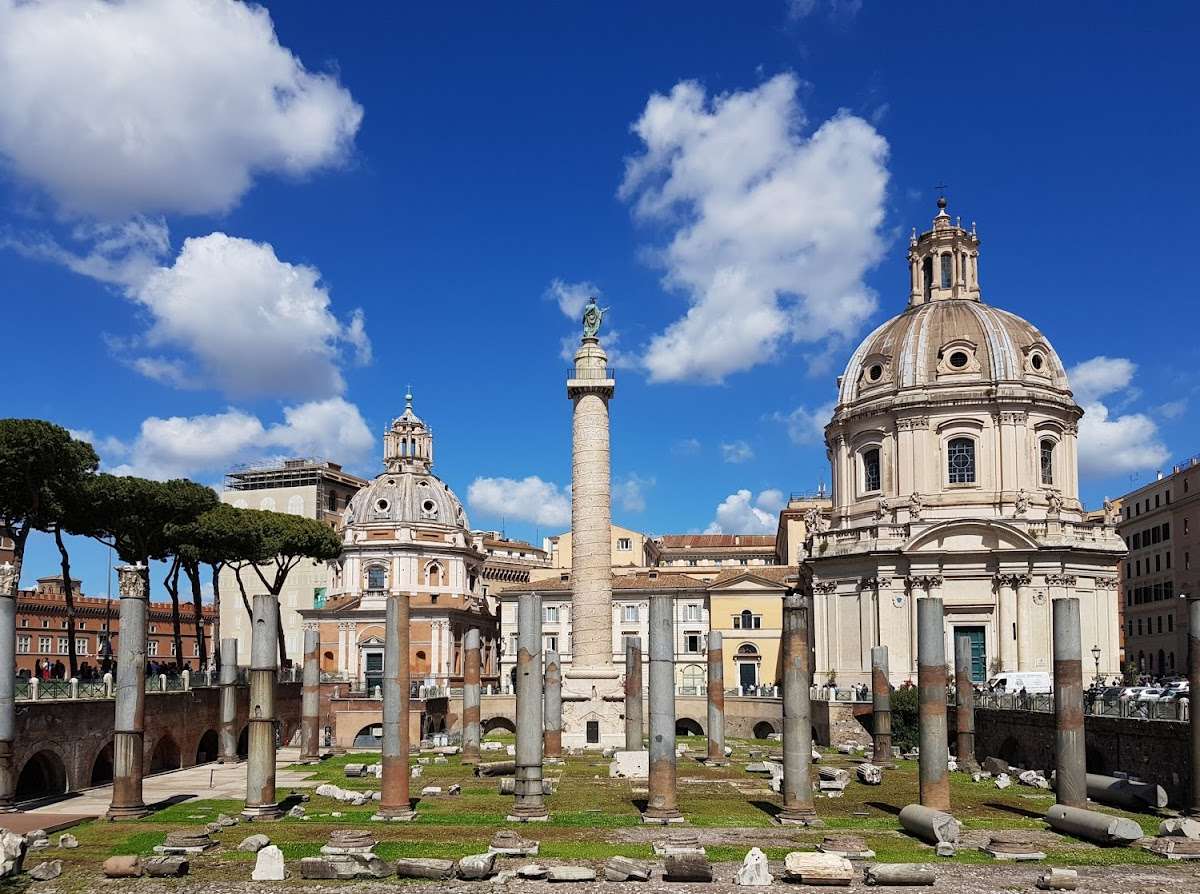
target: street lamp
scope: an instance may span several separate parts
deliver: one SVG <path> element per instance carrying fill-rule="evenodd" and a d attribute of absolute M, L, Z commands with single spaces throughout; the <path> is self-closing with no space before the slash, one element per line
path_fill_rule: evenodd
<path fill-rule="evenodd" d="M 1096 684 L 1098 688 L 1100 684 L 1100 672 L 1099 668 L 1102 651 L 1098 645 L 1094 645 L 1091 651 L 1094 659 L 1096 672 L 1095 674 Z"/>

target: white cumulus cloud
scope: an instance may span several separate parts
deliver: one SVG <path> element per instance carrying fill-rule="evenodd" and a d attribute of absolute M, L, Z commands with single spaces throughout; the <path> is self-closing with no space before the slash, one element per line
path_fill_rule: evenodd
<path fill-rule="evenodd" d="M 1114 415 L 1105 402 L 1105 398 L 1128 396 L 1137 366 L 1129 359 L 1098 356 L 1075 365 L 1068 372 L 1068 378 L 1077 399 L 1084 409 L 1084 415 L 1080 422 L 1078 439 L 1079 471 L 1081 477 L 1103 478 L 1126 473 L 1157 468 L 1169 457 L 1169 452 L 1160 439 L 1156 423 L 1148 416 L 1141 413 Z"/>
<path fill-rule="evenodd" d="M 66 212 L 105 220 L 137 214 L 223 212 L 235 206 L 260 171 L 298 176 L 345 161 L 362 118 L 362 109 L 332 74 L 310 72 L 277 38 L 267 9 L 233 0 L 51 0 L 44 2 L 0 1 L 0 151 L 13 175 L 44 190 Z"/>
<path fill-rule="evenodd" d="M 746 462 L 754 458 L 754 452 L 750 445 L 744 440 L 737 440 L 727 443 L 722 443 L 719 445 L 723 461 L 730 464 L 738 464 Z"/>
<path fill-rule="evenodd" d="M 665 270 L 664 286 L 685 292 L 691 304 L 686 314 L 651 339 L 643 359 L 653 381 L 698 380 L 714 382 L 773 358 L 786 340 L 809 341 L 852 336 L 877 304 L 862 276 L 882 258 L 888 146 L 883 137 L 865 120 L 842 111 L 810 132 L 797 96 L 799 80 L 784 73 L 751 90 L 711 96 L 694 81 L 679 82 L 668 95 L 654 94 L 633 126 L 644 150 L 628 160 L 618 196 L 632 203 L 635 215 L 642 221 L 662 224 L 672 231 L 668 242 L 655 255 Z"/>
<path fill-rule="evenodd" d="M 283 395 L 304 398 L 320 398 L 342 393 L 345 384 L 339 369 L 341 343 L 351 346 L 360 359 L 369 358 L 370 350 L 360 311 L 344 324 L 330 310 L 330 296 L 315 268 L 280 260 L 271 245 L 215 233 L 187 240 L 171 266 L 157 268 L 143 282 L 128 289 L 129 296 L 148 310 L 152 323 L 143 340 L 150 349 L 180 349 L 197 367 L 189 374 L 183 365 L 156 358 L 151 363 L 159 373 L 143 364 L 142 371 L 161 379 L 198 378 L 232 396 Z"/>
<path fill-rule="evenodd" d="M 643 512 L 646 507 L 646 492 L 656 484 L 656 479 L 652 477 L 642 477 L 635 473 L 631 473 L 614 481 L 612 491 L 613 499 L 618 507 L 629 512 Z"/>
<path fill-rule="evenodd" d="M 772 416 L 773 420 L 784 425 L 790 439 L 798 445 L 820 444 L 824 443 L 824 429 L 832 417 L 835 405 L 833 401 L 810 410 L 802 406 L 787 413 L 777 412 Z"/>
<path fill-rule="evenodd" d="M 549 527 L 563 527 L 569 524 L 571 515 L 569 491 L 552 482 L 547 482 L 536 476 L 529 476 L 520 480 L 502 477 L 478 477 L 469 485 L 467 496 L 468 502 L 474 511 L 493 517 L 525 521 Z"/>
<path fill-rule="evenodd" d="M 778 527 L 778 512 L 787 504 L 782 491 L 775 489 L 765 489 L 755 497 L 750 489 L 740 489 L 725 498 L 716 508 L 714 520 L 705 528 L 705 533 L 748 534 L 774 534 Z"/>
<path fill-rule="evenodd" d="M 128 445 L 102 440 L 98 446 L 108 466 L 116 456 L 125 460 L 110 469 L 117 474 L 134 474 L 159 479 L 178 477 L 200 478 L 223 472 L 237 463 L 310 455 L 350 464 L 368 456 L 376 441 L 355 405 L 337 397 L 285 407 L 282 421 L 267 425 L 257 416 L 234 407 L 219 413 L 184 417 L 149 417 L 142 422 L 136 439 Z"/>
<path fill-rule="evenodd" d="M 589 281 L 569 282 L 557 278 L 552 281 L 545 294 L 548 299 L 555 301 L 563 314 L 570 319 L 577 321 L 581 320 L 584 307 L 590 297 L 594 297 L 598 299 L 602 294 L 598 286 Z"/>

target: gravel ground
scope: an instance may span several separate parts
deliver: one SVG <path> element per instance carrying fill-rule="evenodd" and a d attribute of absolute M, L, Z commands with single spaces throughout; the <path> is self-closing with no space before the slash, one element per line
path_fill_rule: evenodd
<path fill-rule="evenodd" d="M 405 894 L 484 894 L 489 891 L 518 891 L 536 894 L 617 894 L 622 891 L 680 894 L 752 894 L 765 889 L 741 888 L 734 884 L 736 864 L 716 864 L 713 884 L 663 882 L 658 871 L 650 883 L 552 883 L 513 879 L 506 882 L 404 882 Z M 335 883 L 296 880 L 280 883 L 208 881 L 197 877 L 174 880 L 99 880 L 88 891 L 120 890 L 121 894 L 261 894 L 266 889 L 278 892 L 294 890 L 317 894 L 396 894 L 399 885 L 394 878 L 375 882 Z M 1079 890 L 1101 894 L 1179 894 L 1200 891 L 1200 865 L 1165 862 L 1161 865 L 1088 867 L 1079 869 Z M 873 888 L 863 885 L 860 873 L 852 886 L 835 890 L 868 891 L 935 891 L 941 894 L 993 894 L 1005 891 L 1036 892 L 1035 880 L 1047 865 L 973 865 L 935 864 L 938 880 L 933 888 Z M 30 884 L 27 894 L 48 894 L 61 890 L 54 881 Z M 776 878 L 775 891 L 782 887 L 811 890 L 809 886 L 792 885 L 778 881 L 782 875 L 782 865 L 773 861 L 770 868 Z M 515 868 L 520 862 L 508 861 L 504 868 Z"/>

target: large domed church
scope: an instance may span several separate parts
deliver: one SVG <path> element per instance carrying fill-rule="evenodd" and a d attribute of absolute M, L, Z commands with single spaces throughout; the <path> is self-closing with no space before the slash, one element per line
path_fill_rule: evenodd
<path fill-rule="evenodd" d="M 888 645 L 892 680 L 899 683 L 916 676 L 916 599 L 938 595 L 945 601 L 948 656 L 956 634 L 971 638 L 977 680 L 1001 670 L 1051 671 L 1051 600 L 1064 596 L 1080 597 L 1084 651 L 1099 647 L 1101 672 L 1119 673 L 1116 563 L 1125 550 L 1110 519 L 1087 521 L 1079 499 L 1077 465 L 1078 422 L 1083 412 L 1073 398 L 1062 361 L 1047 338 L 1032 323 L 983 301 L 979 236 L 952 221 L 941 198 L 931 229 L 910 239 L 908 308 L 873 331 L 855 350 L 838 382 L 838 401 L 824 433 L 833 479 L 833 506 L 827 528 L 812 533 L 808 545 L 814 604 L 813 632 L 817 681 L 870 682 L 870 646 Z"/>

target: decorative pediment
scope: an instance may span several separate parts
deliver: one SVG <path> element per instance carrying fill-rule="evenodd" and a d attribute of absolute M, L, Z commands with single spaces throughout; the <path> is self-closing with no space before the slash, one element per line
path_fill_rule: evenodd
<path fill-rule="evenodd" d="M 787 589 L 786 584 L 756 574 L 752 571 L 745 571 L 736 576 L 710 585 L 709 591 L 746 590 L 759 590 L 766 589 L 774 591 L 779 591 Z"/>
<path fill-rule="evenodd" d="M 905 553 L 953 552 L 974 552 L 1010 549 L 1014 550 L 1037 549 L 1038 545 L 1024 532 L 1015 527 L 1000 521 L 973 519 L 961 519 L 943 522 L 922 531 L 909 540 L 901 551 Z"/>

